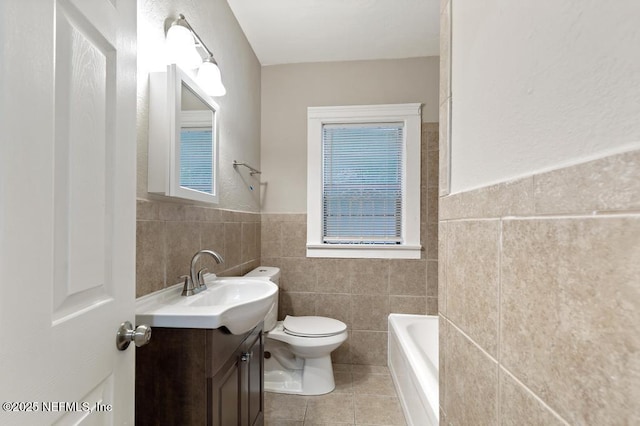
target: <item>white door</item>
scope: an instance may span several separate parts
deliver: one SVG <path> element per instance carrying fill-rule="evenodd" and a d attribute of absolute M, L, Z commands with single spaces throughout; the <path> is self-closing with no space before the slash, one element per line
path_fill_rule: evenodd
<path fill-rule="evenodd" d="M 120 322 L 134 321 L 135 275 L 135 162 L 136 4 L 134 0 L 0 0 L 0 403 L 0 425 L 90 424 L 133 424 L 134 350 L 117 351 L 114 339 Z"/>

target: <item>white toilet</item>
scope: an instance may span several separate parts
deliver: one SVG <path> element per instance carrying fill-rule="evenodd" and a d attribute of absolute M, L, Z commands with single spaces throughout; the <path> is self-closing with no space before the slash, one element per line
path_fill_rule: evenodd
<path fill-rule="evenodd" d="M 305 395 L 318 395 L 330 392 L 335 388 L 334 378 L 330 354 L 347 339 L 347 326 L 343 322 L 330 318 L 314 316 L 287 316 L 284 321 L 277 321 L 278 303 L 276 298 L 276 303 L 264 319 L 265 341 L 265 371 L 264 386 L 266 391 L 281 393 Z M 279 285 L 280 269 L 276 267 L 267 267 L 261 266 L 246 274 L 247 277 L 268 279 Z"/>

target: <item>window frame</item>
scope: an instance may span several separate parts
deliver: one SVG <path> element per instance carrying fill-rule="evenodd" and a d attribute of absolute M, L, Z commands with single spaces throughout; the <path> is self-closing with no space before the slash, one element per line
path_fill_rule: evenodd
<path fill-rule="evenodd" d="M 421 137 L 421 103 L 401 104 L 307 107 L 307 241 L 306 257 L 365 258 L 381 258 L 420 259 L 422 250 L 420 239 Z M 323 242 L 323 211 L 322 206 L 323 188 L 322 166 L 323 158 L 323 143 L 322 128 L 326 124 L 388 123 L 401 121 L 404 125 L 403 140 L 404 145 L 403 156 L 404 177 L 402 191 L 402 243 L 397 245 L 349 244 L 328 244 Z"/>

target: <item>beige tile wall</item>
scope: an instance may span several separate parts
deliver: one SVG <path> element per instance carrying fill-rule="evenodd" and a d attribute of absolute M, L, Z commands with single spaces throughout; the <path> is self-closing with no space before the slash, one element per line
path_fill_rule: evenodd
<path fill-rule="evenodd" d="M 139 297 L 180 282 L 179 276 L 189 273 L 191 257 L 200 249 L 211 249 L 221 253 L 226 261 L 218 266 L 210 257 L 203 257 L 200 265 L 219 275 L 241 275 L 260 265 L 260 214 L 231 211 L 174 203 L 138 200 L 137 205 L 136 296 Z"/>
<path fill-rule="evenodd" d="M 515 425 L 608 424 L 623 425 L 640 424 L 640 248 L 640 151 L 634 151 L 498 185 L 440 198 L 440 267 L 439 272 L 441 364 L 440 372 L 442 424 L 504 424 Z"/>
<path fill-rule="evenodd" d="M 450 194 L 450 182 L 451 120 L 451 59 L 452 55 L 451 30 L 451 0 L 440 0 L 440 45 L 439 104 L 439 122 L 440 126 L 439 149 L 440 153 L 439 160 L 439 195 L 444 196 Z"/>
<path fill-rule="evenodd" d="M 280 267 L 282 274 L 280 283 L 279 318 L 288 315 L 320 315 L 338 319 L 346 323 L 349 328 L 349 340 L 333 353 L 335 362 L 359 364 L 387 365 L 387 317 L 390 312 L 399 313 L 436 314 L 438 301 L 438 236 L 438 123 L 423 123 L 422 142 L 421 241 L 424 248 L 421 260 L 359 259 L 330 259 L 306 258 L 306 214 L 263 214 L 261 226 L 261 256 L 263 265 Z"/>

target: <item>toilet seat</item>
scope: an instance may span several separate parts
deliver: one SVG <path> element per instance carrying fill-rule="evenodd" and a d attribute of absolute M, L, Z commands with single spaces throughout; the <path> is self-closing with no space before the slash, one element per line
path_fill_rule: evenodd
<path fill-rule="evenodd" d="M 340 344 L 346 340 L 348 336 L 348 332 L 345 328 L 343 332 L 328 336 L 317 335 L 311 336 L 298 336 L 284 330 L 283 321 L 278 321 L 275 328 L 265 333 L 266 340 L 278 341 L 290 345 L 292 351 L 299 352 L 303 350 L 308 352 L 319 353 L 323 351 L 327 347 L 332 347 Z"/>
<path fill-rule="evenodd" d="M 343 333 L 347 328 L 346 324 L 340 321 L 335 319 L 317 316 L 286 316 L 283 323 L 284 332 L 289 335 L 301 337 L 328 337 L 337 335 Z"/>

